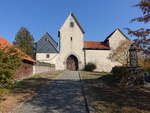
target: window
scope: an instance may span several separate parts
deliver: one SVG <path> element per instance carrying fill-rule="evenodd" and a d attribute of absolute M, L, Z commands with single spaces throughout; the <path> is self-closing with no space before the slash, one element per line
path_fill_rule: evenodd
<path fill-rule="evenodd" d="M 70 22 L 70 27 L 74 28 L 72 27 L 74 27 L 74 22 Z"/>
<path fill-rule="evenodd" d="M 60 37 L 60 31 L 58 31 L 58 37 Z"/>
<path fill-rule="evenodd" d="M 72 37 L 70 37 L 70 41 L 72 41 Z"/>
<path fill-rule="evenodd" d="M 50 58 L 50 55 L 48 54 L 47 53 L 46 58 Z"/>

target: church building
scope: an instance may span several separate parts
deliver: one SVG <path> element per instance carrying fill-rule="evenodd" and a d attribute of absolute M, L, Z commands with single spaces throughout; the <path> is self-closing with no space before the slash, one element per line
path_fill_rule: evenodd
<path fill-rule="evenodd" d="M 83 29 L 79 23 L 77 19 L 73 13 L 71 13 L 61 27 L 58 33 L 59 41 L 59 49 L 57 49 L 58 47 L 58 43 L 47 33 L 35 44 L 36 52 L 36 60 L 40 62 L 45 62 L 53 64 L 55 64 L 56 70 L 67 70 L 65 69 L 72 70 L 79 70 L 83 69 L 86 64 L 89 63 L 94 63 L 97 67 L 95 71 L 97 71 L 110 72 L 112 68 L 113 67 L 117 65 L 122 65 L 118 62 L 114 61 L 112 61 L 108 58 L 110 53 L 119 46 L 120 42 L 124 40 L 129 40 L 129 38 L 122 33 L 121 30 L 117 29 L 107 37 L 104 41 L 100 42 L 90 41 L 85 41 L 84 33 L 85 35 L 85 33 Z"/>

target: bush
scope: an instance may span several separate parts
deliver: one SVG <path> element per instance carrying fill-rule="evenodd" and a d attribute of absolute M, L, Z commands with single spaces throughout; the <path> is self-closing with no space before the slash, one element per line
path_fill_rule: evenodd
<path fill-rule="evenodd" d="M 142 67 L 129 67 L 117 66 L 113 68 L 112 71 L 114 77 L 117 81 L 119 84 L 123 85 L 132 86 L 137 85 L 135 86 L 139 85 L 143 85 L 144 83 L 144 71 Z"/>
<path fill-rule="evenodd" d="M 11 87 L 14 82 L 14 75 L 16 71 L 21 64 L 21 59 L 14 55 L 10 55 L 10 53 L 5 53 L 0 50 L 0 87 L 3 88 Z"/>
<path fill-rule="evenodd" d="M 85 66 L 84 70 L 87 71 L 94 71 L 96 69 L 96 65 L 93 63 L 89 63 L 86 65 Z"/>
<path fill-rule="evenodd" d="M 113 66 L 112 73 L 115 79 L 119 80 L 119 81 L 124 77 L 128 76 L 128 72 L 127 67 L 117 66 L 115 66 L 114 68 Z"/>

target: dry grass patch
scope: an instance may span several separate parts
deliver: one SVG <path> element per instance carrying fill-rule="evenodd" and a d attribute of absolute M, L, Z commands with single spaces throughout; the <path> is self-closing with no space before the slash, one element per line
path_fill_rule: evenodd
<path fill-rule="evenodd" d="M 90 79 L 94 79 L 99 78 L 108 74 L 110 73 L 102 72 L 91 72 L 85 71 L 81 71 L 81 75 L 83 80 L 86 79 L 84 80 Z"/>
<path fill-rule="evenodd" d="M 2 93 L 0 93 L 1 100 L 0 101 L 0 113 L 2 112 L 3 113 L 7 113 L 12 110 L 12 109 L 16 107 L 16 105 L 17 105 L 33 95 L 37 93 L 37 91 L 46 85 L 52 80 L 56 77 L 61 73 L 61 71 L 57 71 L 57 72 L 48 73 L 36 75 L 32 77 L 16 82 L 16 83 L 13 88 L 9 89 L 3 89 Z"/>
<path fill-rule="evenodd" d="M 100 73 L 98 75 L 94 73 L 89 73 L 83 72 L 82 75 L 83 80 L 84 84 L 84 88 L 86 92 L 87 97 L 89 101 L 90 106 L 94 109 L 94 113 L 150 113 L 150 90 L 148 89 L 132 87 L 132 88 L 123 87 L 115 85 L 115 82 L 111 75 L 112 74 Z"/>

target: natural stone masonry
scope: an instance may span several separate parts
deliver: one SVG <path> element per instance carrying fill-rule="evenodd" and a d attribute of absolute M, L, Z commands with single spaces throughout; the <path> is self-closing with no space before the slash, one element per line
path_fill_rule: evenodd
<path fill-rule="evenodd" d="M 55 80 L 48 85 L 43 88 L 33 97 L 29 100 L 27 101 L 18 108 L 15 113 L 86 113 L 85 102 L 81 89 L 81 84 L 79 74 L 78 72 L 69 71 L 65 71 L 64 73 Z"/>

